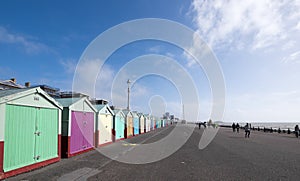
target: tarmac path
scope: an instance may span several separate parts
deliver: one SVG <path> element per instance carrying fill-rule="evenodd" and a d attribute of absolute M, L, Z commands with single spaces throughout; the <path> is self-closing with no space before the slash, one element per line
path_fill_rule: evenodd
<path fill-rule="evenodd" d="M 69 159 L 62 159 L 62 161 L 34 171 L 26 173 L 7 179 L 8 180 L 109 180 L 300 180 L 300 139 L 296 139 L 293 135 L 252 131 L 249 139 L 244 137 L 244 133 L 242 129 L 239 133 L 233 133 L 231 129 L 225 128 L 220 128 L 217 135 L 209 145 L 204 150 L 199 150 L 198 146 L 200 138 L 203 132 L 203 126 L 200 130 L 196 127 L 192 135 L 182 147 L 173 154 L 168 157 L 157 162 L 145 164 L 127 164 L 112 160 L 104 156 L 95 150 Z M 123 141 L 115 142 L 102 148 L 107 151 L 119 149 L 123 149 L 122 154 L 130 154 L 137 147 L 139 143 L 143 144 L 152 143 L 165 137 L 173 131 L 175 126 L 168 126 Z M 182 126 L 182 136 L 185 136 L 185 129 L 190 129 L 190 126 Z"/>

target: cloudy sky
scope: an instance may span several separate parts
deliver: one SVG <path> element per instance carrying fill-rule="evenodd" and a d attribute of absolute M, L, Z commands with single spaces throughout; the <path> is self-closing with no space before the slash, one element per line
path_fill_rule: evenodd
<path fill-rule="evenodd" d="M 103 98 L 109 100 L 118 107 L 126 107 L 126 82 L 122 85 L 125 89 L 114 94 L 117 99 L 111 98 L 113 83 L 120 72 L 130 62 L 138 57 L 151 54 L 161 55 L 174 60 L 191 78 L 195 85 L 199 102 L 199 120 L 209 119 L 212 107 L 212 96 L 210 83 L 202 67 L 187 54 L 193 52 L 193 47 L 189 47 L 189 52 L 183 51 L 182 47 L 178 47 L 166 42 L 151 40 L 137 41 L 121 47 L 105 60 L 95 58 L 78 67 L 78 63 L 87 47 L 95 38 L 111 28 L 125 22 L 137 19 L 148 18 L 160 18 L 175 21 L 195 31 L 210 48 L 219 62 L 223 72 L 226 88 L 224 121 L 263 121 L 300 121 L 300 45 L 300 0 L 247 0 L 243 1 L 227 0 L 162 1 L 158 0 L 150 1 L 91 1 L 87 2 L 81 1 L 72 2 L 50 1 L 49 2 L 2 0 L 0 6 L 0 80 L 16 77 L 19 83 L 23 84 L 29 80 L 32 84 L 46 84 L 65 90 L 71 90 L 75 71 L 82 73 L 83 88 L 86 82 L 93 81 L 95 85 L 95 90 L 92 97 Z M 131 91 L 132 95 L 131 108 L 146 113 L 160 109 L 164 109 L 182 118 L 182 93 L 179 85 L 171 81 L 171 78 L 152 74 L 141 77 L 132 83 Z M 180 71 L 169 65 L 163 65 L 166 71 L 172 71 L 179 77 L 184 77 Z M 188 106 L 186 112 L 197 111 Z M 104 66 L 99 67 L 99 62 L 105 62 Z M 188 120 L 190 115 L 185 115 Z M 150 33 L 152 27 L 148 27 Z"/>

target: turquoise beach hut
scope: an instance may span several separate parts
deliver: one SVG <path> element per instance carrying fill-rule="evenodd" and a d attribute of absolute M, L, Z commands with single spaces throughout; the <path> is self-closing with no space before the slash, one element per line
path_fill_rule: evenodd
<path fill-rule="evenodd" d="M 124 135 L 125 133 L 125 120 L 126 116 L 125 115 L 121 109 L 117 109 L 113 110 L 114 112 L 113 131 L 114 129 L 114 141 L 122 140 L 126 137 Z"/>

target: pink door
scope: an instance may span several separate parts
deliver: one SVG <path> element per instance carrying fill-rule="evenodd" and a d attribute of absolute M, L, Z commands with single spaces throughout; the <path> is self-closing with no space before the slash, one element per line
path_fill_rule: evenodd
<path fill-rule="evenodd" d="M 70 152 L 71 154 L 85 150 L 90 148 L 93 147 L 94 135 L 94 113 L 85 112 L 72 111 L 71 118 L 71 129 L 70 148 Z"/>

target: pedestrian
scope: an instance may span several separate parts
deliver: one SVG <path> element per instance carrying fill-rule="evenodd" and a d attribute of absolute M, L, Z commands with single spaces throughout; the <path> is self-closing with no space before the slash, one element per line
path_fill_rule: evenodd
<path fill-rule="evenodd" d="M 233 132 L 235 132 L 236 126 L 234 122 L 232 125 Z"/>
<path fill-rule="evenodd" d="M 247 123 L 244 128 L 245 130 L 245 138 L 249 138 L 250 134 L 250 127 L 248 123 Z"/>
<path fill-rule="evenodd" d="M 296 124 L 295 128 L 294 132 L 295 130 L 295 135 L 298 139 L 299 135 L 299 126 L 297 125 Z"/>
<path fill-rule="evenodd" d="M 239 133 L 239 129 L 240 127 L 238 123 L 237 122 L 236 127 L 237 133 Z"/>
<path fill-rule="evenodd" d="M 281 133 L 281 129 L 279 127 L 278 132 L 279 133 Z"/>

